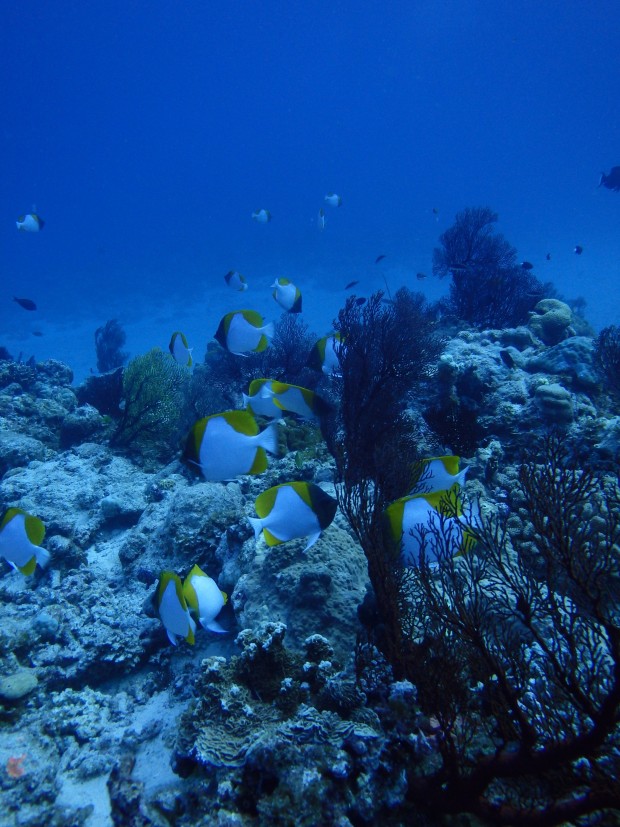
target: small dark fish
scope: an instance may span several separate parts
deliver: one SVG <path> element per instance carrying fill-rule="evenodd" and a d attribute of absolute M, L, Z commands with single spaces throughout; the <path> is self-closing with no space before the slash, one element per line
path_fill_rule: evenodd
<path fill-rule="evenodd" d="M 33 330 L 32 333 L 32 335 L 38 337 L 42 337 L 43 335 L 42 331 L 38 330 Z"/>
<path fill-rule="evenodd" d="M 527 261 L 523 261 L 520 266 L 525 270 L 532 270 L 534 266 L 531 262 Z"/>
<path fill-rule="evenodd" d="M 386 254 L 380 254 L 375 260 L 375 264 L 379 263 L 382 260 L 386 258 Z"/>
<path fill-rule="evenodd" d="M 435 216 L 437 216 L 439 215 L 439 211 L 438 208 L 434 207 L 433 209 L 432 207 L 432 211 Z"/>
<path fill-rule="evenodd" d="M 359 283 L 358 279 L 353 281 L 349 282 L 345 287 L 344 289 L 347 290 L 353 287 Z"/>
<path fill-rule="evenodd" d="M 35 302 L 27 298 L 23 298 L 13 297 L 13 300 L 17 303 L 24 309 L 28 311 L 35 311 L 37 308 Z"/>
<path fill-rule="evenodd" d="M 362 297 L 360 297 L 355 299 L 355 303 L 357 306 L 361 306 L 362 305 L 366 302 L 366 298 Z"/>
<path fill-rule="evenodd" d="M 609 174 L 601 173 L 601 177 L 598 186 L 604 186 L 609 189 L 615 191 L 620 192 L 620 165 L 612 168 Z"/>
<path fill-rule="evenodd" d="M 576 245 L 574 249 L 574 253 L 577 255 L 581 255 L 583 251 L 583 247 L 579 245 Z"/>
<path fill-rule="evenodd" d="M 509 368 L 514 368 L 515 363 L 513 358 L 508 350 L 500 350 L 500 356 L 505 365 Z"/>
<path fill-rule="evenodd" d="M 546 260 L 549 261 L 551 260 L 551 255 L 552 254 L 548 253 L 546 255 Z"/>
<path fill-rule="evenodd" d="M 428 278 L 426 274 L 422 272 L 418 272 L 417 274 L 416 272 L 416 279 L 421 280 Z"/>

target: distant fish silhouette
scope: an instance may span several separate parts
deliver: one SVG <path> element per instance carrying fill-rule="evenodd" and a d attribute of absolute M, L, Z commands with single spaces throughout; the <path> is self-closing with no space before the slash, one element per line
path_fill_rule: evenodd
<path fill-rule="evenodd" d="M 375 260 L 375 264 L 379 263 L 382 260 L 386 258 L 386 254 L 380 254 Z"/>
<path fill-rule="evenodd" d="M 329 192 L 324 198 L 325 202 L 331 206 L 338 207 L 342 204 L 342 197 L 333 192 Z"/>
<path fill-rule="evenodd" d="M 583 251 L 583 247 L 579 245 L 576 245 L 574 248 L 574 253 L 577 255 L 581 255 Z"/>
<path fill-rule="evenodd" d="M 353 281 L 349 282 L 345 287 L 344 289 L 347 290 L 353 287 L 359 283 L 358 279 Z"/>
<path fill-rule="evenodd" d="M 357 306 L 361 306 L 362 305 L 366 302 L 366 298 L 364 297 L 359 297 L 355 299 L 355 303 Z"/>
<path fill-rule="evenodd" d="M 525 270 L 532 270 L 534 265 L 530 262 L 528 261 L 524 261 L 521 263 L 521 267 Z"/>
<path fill-rule="evenodd" d="M 23 298 L 13 297 L 13 300 L 17 303 L 24 309 L 28 311 L 35 311 L 37 308 L 35 302 L 27 298 Z"/>
<path fill-rule="evenodd" d="M 549 261 L 551 260 L 551 255 L 552 254 L 548 253 L 546 255 L 546 260 Z"/>
<path fill-rule="evenodd" d="M 601 176 L 598 187 L 603 186 L 611 190 L 620 192 L 620 165 L 612 168 L 609 174 L 601 173 Z"/>
<path fill-rule="evenodd" d="M 426 274 L 422 272 L 418 272 L 417 274 L 416 272 L 416 279 L 418 280 L 422 280 L 427 278 L 427 276 Z"/>
<path fill-rule="evenodd" d="M 35 212 L 18 217 L 16 224 L 18 231 L 32 232 L 39 232 L 43 227 L 45 223 Z"/>

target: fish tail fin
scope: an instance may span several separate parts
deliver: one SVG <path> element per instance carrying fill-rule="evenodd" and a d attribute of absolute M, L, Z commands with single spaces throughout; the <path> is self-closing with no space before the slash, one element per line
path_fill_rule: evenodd
<path fill-rule="evenodd" d="M 278 427 L 277 422 L 272 422 L 260 435 L 260 446 L 272 454 L 276 455 L 278 452 Z"/>
<path fill-rule="evenodd" d="M 255 539 L 258 539 L 262 531 L 263 526 L 262 525 L 262 521 L 260 518 L 256 518 L 248 517 L 248 519 L 254 531 L 255 535 Z"/>
<path fill-rule="evenodd" d="M 455 481 L 459 486 L 463 487 L 466 481 L 466 476 L 469 466 L 461 470 L 455 477 Z"/>
<path fill-rule="evenodd" d="M 216 633 L 220 634 L 224 634 L 228 633 L 228 630 L 222 627 L 217 621 L 213 620 L 205 620 L 201 618 L 200 620 L 201 624 L 204 628 Z"/>
<path fill-rule="evenodd" d="M 45 549 L 41 547 L 37 547 L 37 551 L 35 553 L 36 561 L 41 568 L 45 568 L 49 564 L 51 557 L 49 552 Z"/>
<path fill-rule="evenodd" d="M 266 325 L 265 325 L 262 332 L 268 338 L 272 338 L 274 335 L 275 330 L 274 325 L 271 321 Z"/>
<path fill-rule="evenodd" d="M 308 542 L 303 551 L 305 552 L 313 545 L 317 542 L 321 535 L 321 531 L 315 533 L 310 536 Z"/>

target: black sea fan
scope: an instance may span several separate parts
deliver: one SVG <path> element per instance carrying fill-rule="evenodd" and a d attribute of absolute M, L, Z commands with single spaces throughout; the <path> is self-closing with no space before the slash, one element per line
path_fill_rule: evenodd
<path fill-rule="evenodd" d="M 490 327 L 500 328 L 515 326 L 527 320 L 527 314 L 545 294 L 545 287 L 530 270 L 523 269 L 517 262 L 516 251 L 503 236 L 495 231 L 493 226 L 498 219 L 497 214 L 487 207 L 467 208 L 456 215 L 455 224 L 440 236 L 441 247 L 433 250 L 433 272 L 441 278 L 449 274 L 452 278 L 449 297 L 443 304 L 445 310 L 462 320 L 481 328 Z"/>
<path fill-rule="evenodd" d="M 604 383 L 605 388 L 616 400 L 620 400 L 620 326 L 610 325 L 601 330 L 595 342 L 594 363 Z"/>
<path fill-rule="evenodd" d="M 125 332 L 120 324 L 116 319 L 111 319 L 95 331 L 95 341 L 97 357 L 97 368 L 101 374 L 115 369 L 123 365 L 127 359 L 128 353 L 121 351 L 126 341 L 126 336 Z"/>

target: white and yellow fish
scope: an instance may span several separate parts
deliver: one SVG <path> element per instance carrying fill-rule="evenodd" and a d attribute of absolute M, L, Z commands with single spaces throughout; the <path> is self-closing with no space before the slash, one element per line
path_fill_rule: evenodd
<path fill-rule="evenodd" d="M 243 394 L 243 400 L 245 407 L 251 409 L 255 414 L 275 419 L 280 418 L 283 413 L 294 413 L 306 420 L 317 420 L 330 409 L 326 401 L 312 390 L 299 386 L 275 380 L 263 379 L 255 379 L 250 384 L 247 395 Z"/>
<path fill-rule="evenodd" d="M 228 633 L 215 619 L 219 614 L 228 600 L 227 594 L 221 591 L 213 579 L 203 572 L 198 565 L 194 565 L 185 579 L 183 585 L 183 593 L 190 611 L 198 620 L 202 627 L 216 633 Z"/>
<path fill-rule="evenodd" d="M 333 521 L 337 508 L 337 501 L 314 483 L 301 481 L 285 483 L 271 487 L 257 497 L 254 505 L 259 518 L 248 518 L 254 530 L 256 539 L 262 533 L 267 545 L 272 546 L 300 537 L 308 537 L 309 541 L 304 551 L 313 545 L 319 538 L 321 534 Z"/>
<path fill-rule="evenodd" d="M 246 291 L 248 288 L 248 284 L 244 276 L 237 271 L 229 271 L 224 277 L 226 283 L 230 288 L 240 292 Z"/>
<path fill-rule="evenodd" d="M 269 210 L 262 208 L 257 210 L 252 213 L 252 219 L 258 223 L 265 224 L 271 221 L 272 216 Z"/>
<path fill-rule="evenodd" d="M 172 335 L 169 345 L 169 351 L 178 364 L 188 367 L 192 367 L 193 361 L 191 356 L 193 348 L 189 348 L 187 339 L 183 333 L 179 331 L 175 331 Z"/>
<path fill-rule="evenodd" d="M 37 563 L 43 568 L 49 563 L 50 555 L 46 550 L 40 547 L 45 535 L 45 526 L 40 519 L 19 508 L 9 508 L 5 513 L 0 524 L 0 555 L 15 569 L 19 570 L 25 575 L 31 575 L 35 570 Z"/>
<path fill-rule="evenodd" d="M 457 505 L 457 516 L 445 516 L 447 491 L 436 491 L 431 493 L 403 497 L 390 504 L 383 513 L 384 523 L 387 538 L 400 548 L 400 562 L 407 567 L 419 565 L 421 550 L 424 546 L 425 560 L 431 564 L 436 563 L 440 548 L 449 548 L 454 552 L 454 556 L 467 550 L 472 547 L 472 537 L 467 530 L 466 520 L 459 505 Z"/>
<path fill-rule="evenodd" d="M 245 410 L 235 410 L 212 415 L 199 420 L 193 426 L 188 436 L 183 457 L 191 464 L 198 467 L 207 481 L 226 481 L 245 474 L 259 474 L 267 468 L 268 463 L 266 451 L 276 455 L 278 446 L 277 423 L 272 423 L 261 432 L 252 414 Z"/>
<path fill-rule="evenodd" d="M 277 278 L 271 286 L 273 289 L 273 297 L 287 312 L 294 313 L 300 313 L 302 308 L 302 296 L 300 290 L 291 282 L 285 278 Z"/>
<path fill-rule="evenodd" d="M 186 600 L 184 596 L 181 580 L 176 573 L 169 571 L 163 571 L 159 580 L 156 596 L 157 609 L 171 643 L 176 646 L 179 638 L 184 638 L 189 644 L 194 644 L 196 624 L 190 615 Z"/>
<path fill-rule="evenodd" d="M 19 216 L 16 222 L 17 230 L 25 232 L 39 232 L 44 226 L 45 222 L 35 213 Z"/>
<path fill-rule="evenodd" d="M 342 197 L 332 192 L 329 192 L 325 197 L 324 201 L 331 206 L 338 207 L 342 204 Z"/>
<path fill-rule="evenodd" d="M 336 332 L 323 337 L 316 342 L 312 349 L 308 362 L 308 366 L 316 370 L 321 371 L 326 375 L 340 375 L 340 367 L 338 354 L 342 345 L 340 334 Z"/>
<path fill-rule="evenodd" d="M 261 352 L 268 347 L 269 340 L 274 334 L 274 327 L 271 322 L 263 326 L 263 318 L 258 312 L 251 310 L 240 310 L 227 313 L 221 320 L 214 337 L 221 345 L 235 355 L 242 355 L 248 352 Z"/>
<path fill-rule="evenodd" d="M 462 487 L 465 483 L 468 466 L 459 472 L 460 457 L 452 455 L 423 459 L 418 464 L 421 469 L 420 477 L 409 495 L 413 495 L 421 493 L 426 494 L 438 491 L 446 491 L 457 485 Z"/>

